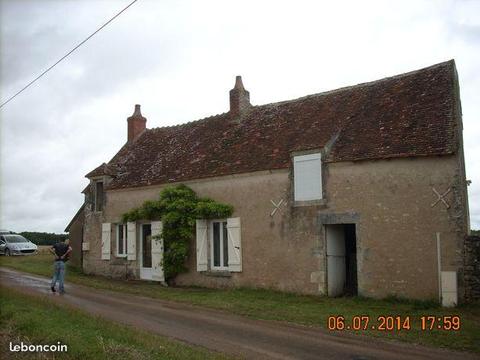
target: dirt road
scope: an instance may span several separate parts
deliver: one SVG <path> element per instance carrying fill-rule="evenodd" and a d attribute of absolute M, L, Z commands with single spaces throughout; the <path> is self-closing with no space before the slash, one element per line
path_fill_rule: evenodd
<path fill-rule="evenodd" d="M 222 312 L 182 304 L 126 294 L 122 294 L 70 284 L 66 286 L 67 295 L 57 296 L 50 293 L 48 279 L 3 268 L 0 268 L 0 281 L 2 287 L 12 287 L 27 293 L 46 296 L 59 303 L 65 303 L 90 313 L 118 322 L 131 325 L 155 333 L 214 350 L 251 359 L 355 359 L 359 360 L 376 359 L 450 359 L 480 359 L 474 355 L 440 350 L 407 344 L 392 343 L 364 337 L 330 333 L 326 330 L 250 319 Z"/>

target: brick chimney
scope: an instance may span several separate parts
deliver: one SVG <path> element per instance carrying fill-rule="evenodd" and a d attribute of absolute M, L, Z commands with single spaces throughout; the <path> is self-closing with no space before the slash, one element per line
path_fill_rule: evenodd
<path fill-rule="evenodd" d="M 132 141 L 134 139 L 143 132 L 146 128 L 146 123 L 147 119 L 141 115 L 140 105 L 136 104 L 138 105 L 135 105 L 135 109 L 133 115 L 127 118 L 128 128 L 128 142 Z"/>
<path fill-rule="evenodd" d="M 249 92 L 245 89 L 243 85 L 241 76 L 236 76 L 235 86 L 230 92 L 230 113 L 234 116 L 238 116 L 240 115 L 251 106 L 250 101 Z"/>

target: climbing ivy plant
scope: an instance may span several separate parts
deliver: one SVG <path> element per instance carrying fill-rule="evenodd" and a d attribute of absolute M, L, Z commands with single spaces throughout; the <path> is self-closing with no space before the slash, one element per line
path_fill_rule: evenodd
<path fill-rule="evenodd" d="M 164 246 L 163 266 L 166 280 L 170 281 L 178 274 L 187 270 L 185 266 L 185 261 L 188 255 L 189 241 L 193 238 L 195 227 L 196 219 L 204 219 L 225 218 L 231 216 L 233 209 L 231 205 L 219 203 L 211 199 L 197 197 L 196 193 L 189 187 L 184 184 L 172 187 L 168 187 L 161 191 L 159 199 L 155 201 L 146 201 L 142 206 L 133 209 L 124 214 L 122 218 L 124 222 L 132 222 L 140 220 L 162 220 L 163 228 L 162 234 L 153 237 L 153 241 L 163 238 Z"/>

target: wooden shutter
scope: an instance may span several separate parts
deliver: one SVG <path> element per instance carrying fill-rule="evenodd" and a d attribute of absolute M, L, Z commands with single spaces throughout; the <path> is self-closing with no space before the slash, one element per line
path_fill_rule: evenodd
<path fill-rule="evenodd" d="M 208 269 L 207 249 L 208 245 L 207 240 L 207 220 L 196 220 L 196 249 L 197 271 L 207 271 Z"/>
<path fill-rule="evenodd" d="M 236 272 L 242 272 L 242 261 L 241 238 L 241 227 L 240 218 L 228 218 L 227 221 L 228 243 L 228 267 L 229 271 Z"/>
<path fill-rule="evenodd" d="M 312 154 L 294 157 L 294 183 L 295 201 L 304 201 L 322 199 L 322 189 L 321 166 L 321 156 L 320 152 L 315 154 Z"/>
<path fill-rule="evenodd" d="M 151 223 L 152 247 L 152 281 L 159 281 L 164 282 L 165 280 L 164 276 L 163 263 L 163 249 L 164 251 L 163 243 L 163 239 L 157 239 L 156 237 L 161 234 L 163 229 L 163 225 L 161 221 L 155 221 Z"/>
<path fill-rule="evenodd" d="M 134 222 L 128 222 L 127 225 L 127 260 L 136 260 L 136 223 Z"/>
<path fill-rule="evenodd" d="M 102 223 L 102 250 L 101 259 L 104 260 L 110 260 L 111 244 L 111 223 Z"/>

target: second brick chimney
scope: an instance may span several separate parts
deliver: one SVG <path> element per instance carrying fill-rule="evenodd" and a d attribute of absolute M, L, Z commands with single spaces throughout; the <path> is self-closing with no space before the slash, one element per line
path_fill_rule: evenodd
<path fill-rule="evenodd" d="M 234 116 L 239 116 L 247 109 L 251 106 L 249 92 L 245 89 L 243 85 L 241 76 L 236 76 L 235 86 L 230 92 L 230 113 Z"/>
<path fill-rule="evenodd" d="M 127 118 L 128 128 L 128 142 L 132 141 L 134 139 L 142 133 L 146 128 L 146 123 L 147 119 L 141 115 L 140 105 L 136 104 L 138 105 L 135 105 L 135 109 L 133 115 Z"/>

